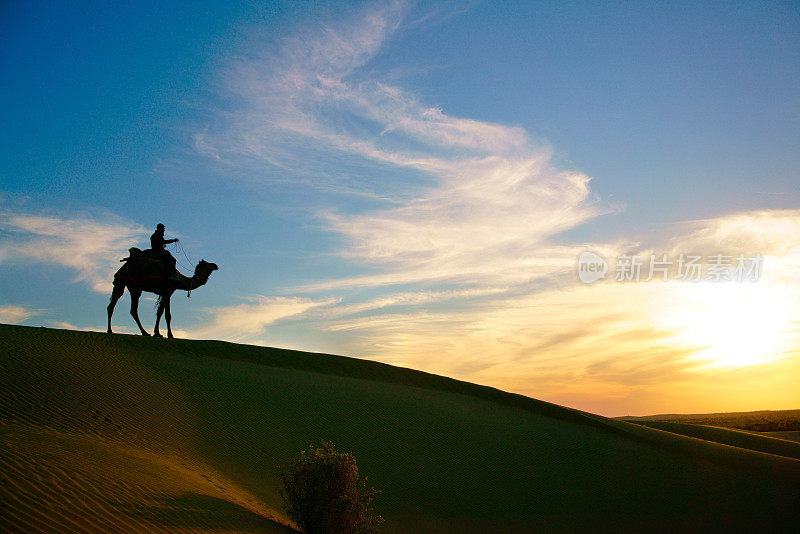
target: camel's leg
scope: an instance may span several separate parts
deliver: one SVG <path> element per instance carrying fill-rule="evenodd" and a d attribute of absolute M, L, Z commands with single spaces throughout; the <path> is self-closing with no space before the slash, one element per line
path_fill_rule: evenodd
<path fill-rule="evenodd" d="M 154 337 L 164 337 L 160 333 L 159 326 L 161 317 L 164 312 L 165 308 L 165 302 L 164 297 L 161 297 L 161 300 L 158 305 L 157 310 L 155 326 L 154 331 Z"/>
<path fill-rule="evenodd" d="M 107 332 L 112 333 L 111 321 L 114 309 L 117 302 L 121 297 L 124 293 L 125 288 L 124 284 L 118 283 L 114 283 L 112 293 L 109 304 L 107 308 L 108 321 L 108 325 Z"/>
<path fill-rule="evenodd" d="M 141 295 L 141 290 L 129 287 L 129 292 L 131 296 L 131 314 L 140 330 L 143 336 L 149 336 L 149 334 L 143 327 L 138 316 L 138 307 L 139 299 Z"/>
<path fill-rule="evenodd" d="M 170 298 L 167 296 L 165 304 L 165 318 L 167 326 L 168 332 L 168 338 L 172 339 L 174 337 L 171 328 L 171 319 Z"/>

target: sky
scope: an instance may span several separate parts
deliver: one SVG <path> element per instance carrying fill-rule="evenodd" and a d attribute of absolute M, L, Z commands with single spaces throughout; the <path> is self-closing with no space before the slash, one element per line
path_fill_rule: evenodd
<path fill-rule="evenodd" d="M 200 258 L 220 265 L 205 287 L 172 297 L 173 331 L 181 338 L 212 339 L 354 356 L 449 376 L 608 416 L 800 408 L 800 180 L 800 6 L 795 2 L 397 2 L 5 2 L 0 9 L 0 118 L 0 323 L 104 331 L 113 275 L 130 246 L 146 248 L 157 223 L 164 223 L 180 270 L 189 275 Z M 136 333 L 125 296 L 114 313 L 114 332 Z M 142 322 L 152 331 L 154 299 L 140 303 Z"/>

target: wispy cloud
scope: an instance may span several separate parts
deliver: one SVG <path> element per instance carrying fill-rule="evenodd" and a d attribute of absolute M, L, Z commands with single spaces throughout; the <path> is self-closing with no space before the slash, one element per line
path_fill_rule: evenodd
<path fill-rule="evenodd" d="M 0 322 L 10 324 L 19 324 L 36 315 L 41 313 L 40 311 L 28 309 L 22 306 L 16 305 L 6 304 L 4 305 L 0 305 Z"/>
<path fill-rule="evenodd" d="M 730 254 L 761 252 L 782 256 L 797 252 L 798 243 L 796 238 L 800 233 L 800 210 L 756 210 L 729 214 L 721 217 L 675 223 L 675 234 L 671 237 L 672 249 L 678 248 L 701 251 L 712 249 Z"/>
<path fill-rule="evenodd" d="M 60 265 L 77 272 L 76 281 L 83 281 L 89 284 L 93 290 L 104 293 L 110 291 L 114 271 L 119 267 L 118 260 L 128 254 L 127 250 L 131 245 L 146 239 L 147 230 L 140 225 L 112 215 L 97 216 L 87 215 L 80 216 L 74 215 L 64 216 L 45 213 L 32 213 L 3 208 L 0 212 L 0 263 L 8 263 L 33 261 Z"/>
<path fill-rule="evenodd" d="M 498 287 L 494 288 L 464 289 L 456 289 L 441 291 L 429 291 L 423 290 L 383 294 L 377 297 L 359 302 L 340 304 L 318 310 L 311 317 L 327 319 L 350 316 L 389 308 L 408 307 L 417 307 L 421 305 L 457 300 L 462 301 L 474 299 L 482 299 L 491 295 L 495 295 L 505 292 L 507 288 Z"/>
<path fill-rule="evenodd" d="M 796 349 L 800 340 L 800 285 L 795 274 L 800 266 L 800 212 L 790 211 L 751 212 L 673 226 L 678 231 L 663 244 L 647 243 L 640 248 L 677 253 L 684 251 L 705 254 L 762 254 L 765 258 L 762 280 L 757 283 L 704 283 L 676 282 L 622 283 L 611 280 L 590 285 L 579 284 L 574 273 L 577 256 L 572 257 L 572 280 L 562 278 L 560 284 L 486 295 L 467 306 L 451 306 L 438 310 L 422 304 L 384 311 L 377 307 L 370 315 L 335 316 L 336 307 L 322 326 L 332 332 L 349 332 L 358 340 L 354 350 L 389 363 L 429 370 L 587 409 L 622 414 L 623 406 L 639 405 L 640 412 L 691 409 L 691 402 L 699 402 L 695 392 L 709 384 L 722 399 L 739 398 L 743 409 L 766 395 L 778 396 L 766 375 L 756 384 L 747 377 L 769 374 L 755 370 L 753 376 L 735 370 L 743 362 L 759 369 L 791 367 L 800 354 Z M 791 390 L 782 388 L 784 398 Z"/>
<path fill-rule="evenodd" d="M 322 306 L 327 306 L 334 303 L 334 299 L 316 300 L 294 297 L 277 297 L 258 296 L 247 299 L 248 302 L 236 305 L 211 308 L 204 310 L 210 318 L 205 325 L 189 332 L 191 337 L 221 339 L 232 341 L 243 341 L 252 340 L 264 333 L 267 327 L 277 322 L 291 318 L 296 318 L 311 309 Z"/>
<path fill-rule="evenodd" d="M 800 240 L 800 210 L 757 210 L 731 214 L 713 219 L 682 222 L 675 225 L 676 233 L 665 247 L 674 255 L 678 253 L 723 254 L 735 257 L 740 254 L 750 256 L 758 253 L 765 257 L 763 275 L 767 283 L 784 283 L 792 285 L 800 284 Z"/>
<path fill-rule="evenodd" d="M 226 80 L 226 91 L 240 107 L 223 115 L 219 128 L 200 137 L 205 151 L 227 159 L 244 155 L 301 170 L 315 153 L 329 165 L 343 156 L 359 158 L 362 164 L 382 165 L 385 178 L 365 186 L 377 192 L 405 191 L 385 208 L 357 215 L 330 208 L 320 214 L 330 229 L 344 236 L 351 246 L 341 254 L 356 263 L 377 266 L 381 274 L 306 286 L 305 291 L 438 281 L 498 284 L 519 283 L 569 268 L 576 249 L 554 243 L 551 238 L 608 210 L 592 199 L 587 175 L 555 167 L 548 149 L 533 145 L 522 128 L 451 116 L 441 109 L 424 105 L 410 92 L 378 79 L 368 66 L 402 23 L 404 7 L 399 3 L 374 4 L 358 15 L 341 22 L 309 29 L 284 40 L 276 51 L 256 51 L 233 63 Z M 409 170 L 428 177 L 424 186 L 403 183 Z M 349 181 L 347 169 L 342 169 L 340 181 L 346 188 Z"/>

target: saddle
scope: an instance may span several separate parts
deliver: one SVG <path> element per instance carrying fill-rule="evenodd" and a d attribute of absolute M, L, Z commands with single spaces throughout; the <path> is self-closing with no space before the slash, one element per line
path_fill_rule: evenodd
<path fill-rule="evenodd" d="M 132 260 L 136 260 L 145 263 L 165 264 L 165 257 L 157 251 L 152 249 L 142 250 L 133 246 L 129 250 L 129 256 L 120 260 L 120 262 L 126 262 Z"/>
<path fill-rule="evenodd" d="M 163 280 L 166 276 L 173 280 L 179 280 L 179 274 L 177 270 L 172 267 L 171 258 L 159 253 L 159 251 L 150 249 L 142 250 L 132 246 L 129 250 L 129 256 L 120 260 L 125 264 L 115 276 L 119 276 L 131 280 L 141 281 L 146 280 L 152 281 Z"/>

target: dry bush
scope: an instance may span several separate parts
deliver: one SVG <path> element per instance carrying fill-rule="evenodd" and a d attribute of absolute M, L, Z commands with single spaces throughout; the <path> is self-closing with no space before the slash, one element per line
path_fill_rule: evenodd
<path fill-rule="evenodd" d="M 325 442 L 319 447 L 311 446 L 289 465 L 288 472 L 281 470 L 280 474 L 285 488 L 281 494 L 286 505 L 288 516 L 307 534 L 362 534 L 375 533 L 384 520 L 372 510 L 373 499 L 381 492 L 367 486 L 367 479 L 359 480 L 356 461 L 352 454 L 337 452 L 331 442 Z"/>

